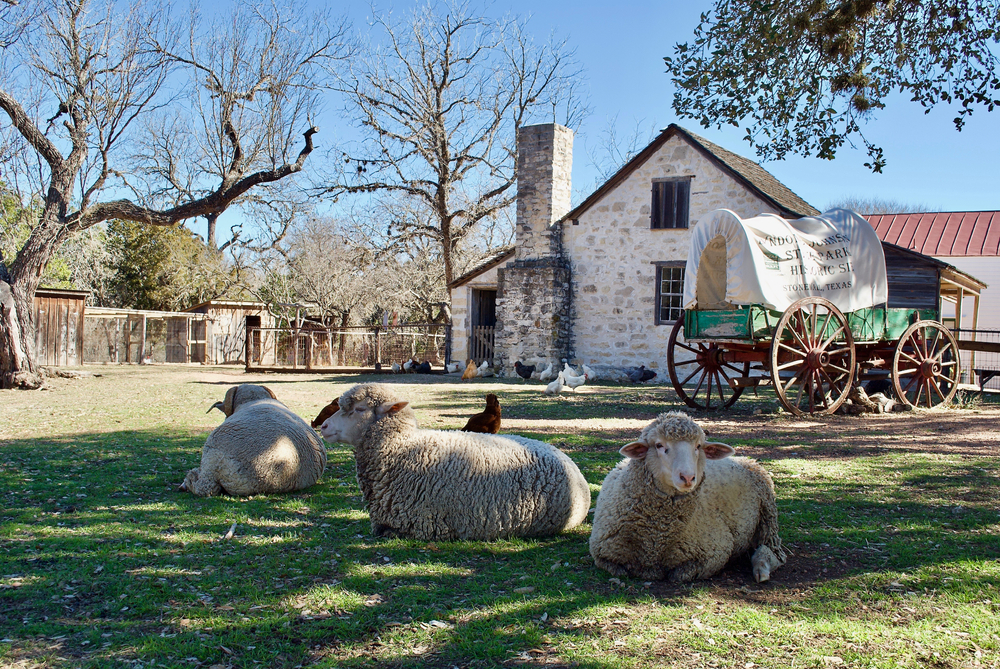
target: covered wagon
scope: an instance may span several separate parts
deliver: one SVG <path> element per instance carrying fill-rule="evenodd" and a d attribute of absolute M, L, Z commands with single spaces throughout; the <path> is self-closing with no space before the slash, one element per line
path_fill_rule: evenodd
<path fill-rule="evenodd" d="M 883 244 L 865 219 L 852 211 L 836 209 L 817 216 L 788 221 L 770 213 L 745 220 L 729 210 L 713 211 L 694 228 L 686 268 L 683 316 L 675 323 L 668 342 L 667 369 L 676 392 L 691 408 L 714 409 L 732 406 L 746 387 L 773 384 L 780 403 L 793 414 L 831 414 L 846 400 L 854 382 L 890 378 L 898 398 L 907 405 L 931 408 L 949 402 L 957 391 L 960 369 L 957 343 L 951 332 L 941 324 L 938 300 L 895 307 L 894 303 L 907 303 L 905 283 L 889 281 Z"/>

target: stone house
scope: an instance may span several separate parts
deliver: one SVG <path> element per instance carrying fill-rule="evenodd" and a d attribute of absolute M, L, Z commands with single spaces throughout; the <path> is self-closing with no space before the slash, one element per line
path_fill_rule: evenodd
<path fill-rule="evenodd" d="M 520 128 L 518 135 L 518 183 L 515 245 L 449 284 L 452 300 L 452 360 L 492 358 L 501 373 L 512 374 L 513 361 L 569 360 L 574 364 L 632 367 L 643 365 L 659 373 L 657 381 L 665 381 L 667 344 L 672 324 L 682 313 L 684 268 L 691 230 L 706 213 L 725 207 L 745 218 L 771 212 L 790 219 L 820 213 L 760 166 L 673 124 L 575 208 L 570 205 L 573 131 L 562 126 L 549 124 Z M 490 357 L 482 346 L 492 318 L 494 351 Z"/>

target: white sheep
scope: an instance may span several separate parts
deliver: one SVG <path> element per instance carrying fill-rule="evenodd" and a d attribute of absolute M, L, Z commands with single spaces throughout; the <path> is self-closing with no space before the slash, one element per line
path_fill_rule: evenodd
<path fill-rule="evenodd" d="M 752 552 L 751 563 L 756 582 L 768 581 L 771 572 L 787 560 L 778 535 L 777 507 L 771 477 L 755 462 L 742 458 L 729 458 L 735 451 L 728 445 L 706 441 L 704 432 L 688 415 L 678 412 L 663 413 L 642 431 L 639 440 L 624 446 L 620 452 L 628 457 L 606 476 L 597 501 L 590 541 L 590 552 L 598 566 L 617 576 L 630 575 L 640 579 L 685 582 L 717 574 L 732 558 Z"/>
<path fill-rule="evenodd" d="M 317 482 L 326 467 L 327 455 L 324 443 L 308 423 L 277 400 L 272 392 L 264 386 L 245 384 L 229 388 L 223 401 L 215 404 L 209 409 L 218 408 L 227 416 L 224 422 L 209 435 L 203 448 L 200 467 L 188 472 L 179 489 L 200 496 L 211 496 L 223 493 L 234 496 L 288 492 L 305 488 Z"/>
<path fill-rule="evenodd" d="M 548 536 L 576 526 L 585 520 L 590 506 L 590 487 L 571 458 L 547 443 L 512 435 L 497 435 L 451 431 L 422 430 L 417 427 L 412 407 L 398 398 L 395 387 L 379 384 L 360 384 L 340 396 L 340 410 L 320 427 L 325 440 L 354 445 L 358 481 L 369 510 L 374 535 L 402 535 L 423 540 L 490 540 L 499 538 Z"/>

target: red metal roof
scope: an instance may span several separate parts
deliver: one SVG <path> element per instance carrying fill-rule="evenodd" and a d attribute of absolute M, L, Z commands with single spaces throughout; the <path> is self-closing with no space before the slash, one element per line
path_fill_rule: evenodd
<path fill-rule="evenodd" d="M 867 215 L 866 218 L 883 241 L 932 256 L 1000 256 L 1000 211 L 981 211 L 977 212 L 932 212 L 905 214 Z"/>

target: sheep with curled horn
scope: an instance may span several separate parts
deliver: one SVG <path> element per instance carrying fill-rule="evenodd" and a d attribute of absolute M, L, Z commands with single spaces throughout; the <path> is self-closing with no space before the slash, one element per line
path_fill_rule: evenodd
<path fill-rule="evenodd" d="M 209 411 L 218 407 L 227 417 L 208 437 L 203 448 L 200 467 L 189 471 L 179 489 L 201 497 L 223 494 L 234 496 L 290 492 L 308 487 L 317 482 L 326 467 L 327 455 L 324 443 L 308 423 L 276 399 L 274 393 L 264 386 L 245 384 L 229 388 L 223 400 L 212 405 Z"/>

